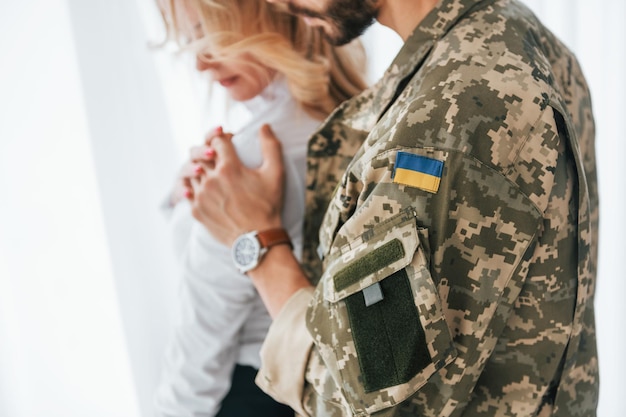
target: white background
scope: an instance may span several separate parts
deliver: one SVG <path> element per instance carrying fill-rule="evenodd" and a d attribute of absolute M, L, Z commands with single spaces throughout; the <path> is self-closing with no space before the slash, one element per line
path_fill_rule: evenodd
<path fill-rule="evenodd" d="M 225 108 L 206 101 L 206 87 L 191 70 L 189 61 L 147 48 L 147 40 L 159 37 L 152 0 L 0 0 L 0 417 L 147 417 L 176 296 L 176 276 L 163 217 L 158 208 L 189 145 L 198 141 L 206 128 L 219 124 L 237 126 L 240 116 L 225 118 Z M 622 269 L 626 180 L 624 135 L 626 52 L 624 48 L 626 4 L 623 0 L 526 0 L 542 19 L 577 53 L 591 86 L 598 129 L 597 143 L 601 200 L 601 237 L 600 268 L 596 300 L 601 372 L 600 417 L 621 417 L 626 357 L 623 353 L 626 283 Z M 364 36 L 370 56 L 372 80 L 380 75 L 399 47 L 399 40 L 385 28 L 376 26 Z"/>

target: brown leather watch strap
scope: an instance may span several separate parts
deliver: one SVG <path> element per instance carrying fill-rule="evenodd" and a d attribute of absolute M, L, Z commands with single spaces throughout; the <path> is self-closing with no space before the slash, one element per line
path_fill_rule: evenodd
<path fill-rule="evenodd" d="M 290 238 L 286 231 L 282 228 L 271 229 L 257 232 L 257 237 L 260 243 L 262 248 L 268 248 L 276 245 L 283 244 L 288 244 L 292 249 L 293 246 Z"/>

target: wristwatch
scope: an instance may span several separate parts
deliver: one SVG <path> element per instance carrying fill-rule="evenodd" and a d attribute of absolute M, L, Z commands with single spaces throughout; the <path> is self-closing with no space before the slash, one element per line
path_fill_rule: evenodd
<path fill-rule="evenodd" d="M 258 265 L 260 260 L 270 247 L 281 244 L 287 244 L 293 247 L 290 237 L 285 230 L 280 228 L 261 231 L 254 231 L 240 235 L 235 241 L 232 247 L 232 256 L 235 265 L 241 273 L 245 273 L 253 269 Z"/>

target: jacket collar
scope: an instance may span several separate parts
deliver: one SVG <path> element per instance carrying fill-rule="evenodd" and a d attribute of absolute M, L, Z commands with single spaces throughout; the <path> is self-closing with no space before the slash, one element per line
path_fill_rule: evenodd
<path fill-rule="evenodd" d="M 375 88 L 376 92 L 373 102 L 378 103 L 379 112 L 384 111 L 390 101 L 394 98 L 402 80 L 414 73 L 419 65 L 429 53 L 435 43 L 445 35 L 462 18 L 476 9 L 484 7 L 494 2 L 496 0 L 440 0 L 434 8 L 414 30 L 402 47 Z"/>

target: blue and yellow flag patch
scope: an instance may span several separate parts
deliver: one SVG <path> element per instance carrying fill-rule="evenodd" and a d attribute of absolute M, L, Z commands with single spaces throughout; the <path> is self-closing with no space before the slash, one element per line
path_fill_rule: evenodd
<path fill-rule="evenodd" d="M 402 152 L 397 152 L 392 182 L 422 189 L 432 193 L 437 193 L 442 175 L 443 169 L 443 161 L 423 156 Z"/>

